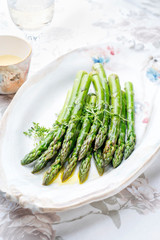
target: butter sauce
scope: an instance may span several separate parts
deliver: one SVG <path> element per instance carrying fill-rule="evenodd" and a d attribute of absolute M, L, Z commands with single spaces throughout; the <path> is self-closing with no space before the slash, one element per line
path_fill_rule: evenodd
<path fill-rule="evenodd" d="M 9 55 L 0 55 L 0 66 L 6 66 L 18 63 L 18 62 L 22 61 L 22 58 L 18 57 L 19 56 Z"/>

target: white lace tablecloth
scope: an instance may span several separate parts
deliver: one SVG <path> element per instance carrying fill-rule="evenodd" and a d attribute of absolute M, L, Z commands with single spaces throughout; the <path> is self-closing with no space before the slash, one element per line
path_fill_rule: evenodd
<path fill-rule="evenodd" d="M 76 209 L 60 213 L 34 213 L 29 209 L 23 209 L 18 205 L 7 200 L 0 196 L 0 239 L 7 240 L 32 240 L 41 239 L 72 240 L 78 239 L 90 240 L 94 240 L 98 239 L 103 240 L 115 240 L 119 239 L 124 240 L 151 240 L 160 240 L 160 229 L 159 225 L 160 215 L 160 154 L 159 152 L 153 165 L 128 187 L 114 196 L 102 201 L 92 203 Z M 59 56 L 76 48 L 83 46 L 87 46 L 106 41 L 118 41 L 132 44 L 136 51 L 146 48 L 157 50 L 157 56 L 160 55 L 160 0 L 116 0 L 108 1 L 102 0 L 56 0 L 55 12 L 52 24 L 47 28 L 43 30 L 36 44 L 34 44 L 34 50 L 31 64 L 30 75 L 32 74 Z M 24 33 L 15 27 L 9 16 L 6 1 L 0 0 L 0 35 L 9 34 L 24 37 Z M 0 94 L 0 119 L 13 97 L 12 95 L 6 96 Z M 160 130 L 157 128 L 157 135 Z"/>

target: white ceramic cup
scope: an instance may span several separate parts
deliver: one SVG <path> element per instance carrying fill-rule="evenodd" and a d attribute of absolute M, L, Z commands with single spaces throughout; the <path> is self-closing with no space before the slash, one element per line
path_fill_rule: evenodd
<path fill-rule="evenodd" d="M 16 56 L 21 58 L 22 60 L 15 64 L 8 65 L 2 66 L 0 64 L 0 94 L 11 94 L 16 92 L 19 88 L 26 80 L 28 73 L 30 65 L 31 55 L 32 49 L 29 43 L 28 43 L 24 40 L 14 36 L 0 36 L 0 56 L 5 55 L 11 55 Z"/>

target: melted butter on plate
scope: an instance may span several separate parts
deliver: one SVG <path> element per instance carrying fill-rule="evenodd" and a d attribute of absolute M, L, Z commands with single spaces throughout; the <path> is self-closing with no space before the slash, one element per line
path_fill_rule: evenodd
<path fill-rule="evenodd" d="M 79 181 L 78 172 L 73 171 L 71 175 L 66 181 L 62 182 L 62 178 L 63 168 L 59 173 L 57 177 L 55 178 L 53 182 L 58 184 L 58 185 L 73 184 L 80 184 Z M 92 173 L 92 177 L 91 175 L 90 180 L 91 180 L 99 178 L 99 174 L 96 172 L 97 173 Z M 88 181 L 88 178 L 85 180 Z M 85 185 L 85 182 L 84 183 Z"/>
<path fill-rule="evenodd" d="M 58 185 L 72 184 L 79 183 L 79 181 L 78 174 L 74 174 L 70 176 L 72 177 L 67 178 L 69 179 L 64 182 L 63 183 L 61 178 L 62 176 L 61 177 L 62 171 L 61 171 L 59 175 L 58 173 L 58 175 L 54 182 L 60 184 Z"/>
<path fill-rule="evenodd" d="M 18 57 L 19 56 L 9 55 L 0 55 L 0 66 L 5 66 L 9 65 L 16 64 L 21 61 L 22 61 L 22 58 Z"/>

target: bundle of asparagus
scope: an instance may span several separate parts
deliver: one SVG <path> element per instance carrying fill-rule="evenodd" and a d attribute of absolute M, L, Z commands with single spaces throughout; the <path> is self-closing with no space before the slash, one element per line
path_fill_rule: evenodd
<path fill-rule="evenodd" d="M 136 141 L 136 138 L 134 124 L 134 98 L 133 85 L 130 81 L 125 83 L 125 91 L 121 90 L 119 79 L 116 74 L 111 74 L 107 79 L 105 71 L 101 63 L 94 64 L 90 74 L 84 71 L 81 71 L 77 73 L 72 90 L 69 90 L 63 107 L 53 127 L 42 142 L 22 159 L 21 164 L 26 165 L 35 162 L 32 173 L 36 173 L 43 169 L 48 165 L 50 165 L 49 169 L 45 172 L 43 180 L 43 185 L 49 185 L 55 179 L 59 172 L 63 169 L 62 176 L 62 182 L 69 178 L 80 161 L 79 172 L 79 180 L 82 184 L 87 178 L 90 170 L 92 154 L 93 154 L 96 167 L 99 175 L 103 175 L 107 165 L 111 163 L 114 168 L 118 167 L 121 164 L 122 160 L 128 158 L 134 149 Z M 88 94 L 91 82 L 96 92 Z"/>

